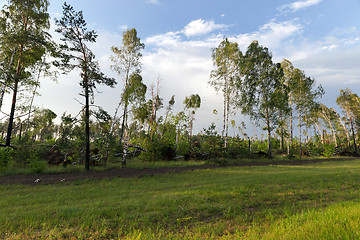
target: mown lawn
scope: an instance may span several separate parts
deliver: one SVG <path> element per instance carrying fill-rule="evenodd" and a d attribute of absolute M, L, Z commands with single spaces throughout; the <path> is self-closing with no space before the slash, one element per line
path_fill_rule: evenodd
<path fill-rule="evenodd" d="M 97 181 L 81 181 L 74 183 L 61 183 L 53 185 L 44 185 L 32 186 L 14 185 L 0 186 L 0 238 L 11 239 L 191 239 L 360 239 L 360 160 L 341 162 L 329 162 L 300 166 L 232 167 L 210 170 L 203 170 L 157 176 L 149 176 L 133 179 L 116 179 Z"/>

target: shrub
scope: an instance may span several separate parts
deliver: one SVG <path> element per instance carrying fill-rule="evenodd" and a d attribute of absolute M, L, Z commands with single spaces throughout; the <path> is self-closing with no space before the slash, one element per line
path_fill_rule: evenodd
<path fill-rule="evenodd" d="M 325 150 L 322 152 L 322 155 L 326 157 L 328 157 L 332 156 L 335 152 L 335 147 L 333 145 L 329 144 L 330 145 L 324 145 Z"/>
<path fill-rule="evenodd" d="M 13 149 L 9 147 L 4 147 L 6 148 L 0 148 L 0 172 L 6 170 L 9 164 L 9 163 L 13 158 L 14 151 Z"/>

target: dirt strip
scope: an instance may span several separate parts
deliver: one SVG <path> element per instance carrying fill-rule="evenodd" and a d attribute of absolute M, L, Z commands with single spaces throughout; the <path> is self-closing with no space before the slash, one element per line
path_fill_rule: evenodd
<path fill-rule="evenodd" d="M 222 166 L 216 165 L 207 165 L 183 167 L 150 168 L 142 169 L 127 168 L 104 170 L 106 171 L 97 171 L 91 170 L 87 172 L 80 172 L 56 174 L 40 174 L 28 175 L 6 176 L 0 177 L 0 184 L 13 184 L 36 185 L 52 184 L 66 182 L 66 183 L 81 180 L 97 180 L 109 178 L 140 178 L 144 176 L 150 176 L 171 173 L 177 173 L 187 171 L 206 169 L 211 169 L 229 167 L 261 166 L 280 165 L 301 165 L 324 162 L 342 161 L 359 160 L 360 158 L 340 158 L 338 159 L 321 159 L 280 161 L 256 162 Z"/>

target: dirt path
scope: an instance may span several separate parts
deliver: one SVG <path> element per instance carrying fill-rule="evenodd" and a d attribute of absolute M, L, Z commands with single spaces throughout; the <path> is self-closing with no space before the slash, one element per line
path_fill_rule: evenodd
<path fill-rule="evenodd" d="M 150 176 L 171 173 L 176 173 L 204 169 L 211 169 L 229 167 L 231 166 L 205 165 L 200 166 L 179 167 L 159 168 L 136 169 L 130 168 L 114 169 L 103 171 L 97 171 L 81 172 L 57 174 L 41 174 L 29 175 L 7 176 L 0 177 L 0 184 L 21 184 L 28 185 L 53 184 L 63 182 L 73 182 L 79 180 L 98 180 L 108 178 L 139 178 L 145 176 Z M 323 162 L 358 160 L 359 158 L 342 158 L 340 159 L 321 159 L 303 160 L 283 161 L 261 162 L 246 163 L 242 164 L 230 165 L 235 167 L 254 166 L 284 165 L 302 165 Z"/>

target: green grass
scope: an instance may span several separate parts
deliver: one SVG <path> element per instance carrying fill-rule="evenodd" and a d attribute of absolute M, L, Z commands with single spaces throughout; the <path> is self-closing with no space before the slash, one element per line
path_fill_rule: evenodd
<path fill-rule="evenodd" d="M 231 159 L 213 159 L 208 161 L 196 160 L 186 161 L 182 159 L 174 161 L 161 161 L 145 162 L 138 159 L 137 158 L 129 159 L 127 163 L 127 168 L 133 168 L 137 169 L 152 168 L 180 167 L 186 167 L 206 165 L 227 165 L 229 166 L 239 164 L 250 164 L 256 162 L 263 162 L 267 163 L 275 161 L 282 161 L 286 162 L 296 160 L 301 160 L 305 162 L 309 160 L 318 159 L 330 159 L 332 158 L 316 157 L 309 157 L 301 159 L 290 159 L 286 156 L 277 156 L 272 159 L 262 158 L 252 159 L 254 158 Z M 51 174 L 84 172 L 86 171 L 83 164 L 68 165 L 66 168 L 61 165 L 48 165 L 41 170 L 41 172 L 37 172 L 29 166 L 19 166 L 12 162 L 7 169 L 0 171 L 0 176 L 32 175 L 33 174 Z M 105 166 L 91 166 L 91 171 L 104 171 L 110 169 L 117 169 L 122 168 L 121 162 L 121 158 L 116 158 L 111 161 Z M 340 159 L 345 157 L 332 157 Z"/>
<path fill-rule="evenodd" d="M 206 163 L 203 161 L 186 161 L 182 160 L 176 161 L 166 161 L 146 162 L 140 161 L 136 159 L 130 159 L 127 164 L 126 168 L 134 168 L 138 169 L 151 168 L 176 167 L 183 167 L 204 165 Z M 40 174 L 51 174 L 84 172 L 86 171 L 84 165 L 79 164 L 77 165 L 69 165 L 66 167 L 53 165 L 53 166 L 48 165 Z M 0 172 L 0 176 L 6 176 L 27 175 L 31 175 L 35 173 L 31 167 L 27 166 L 21 166 L 11 165 L 5 170 Z M 110 162 L 107 166 L 92 166 L 91 169 L 93 171 L 104 171 L 110 169 L 118 169 L 122 167 L 119 159 L 118 161 L 114 161 Z"/>
<path fill-rule="evenodd" d="M 0 186 L 0 238 L 17 239 L 86 239 L 250 239 L 354 239 L 359 238 L 360 216 L 360 160 L 341 162 L 330 162 L 300 166 L 230 167 L 212 170 L 205 170 L 132 179 L 117 179 L 97 181 L 79 181 L 75 183 L 64 183 L 52 185 L 25 186 L 21 185 Z"/>

